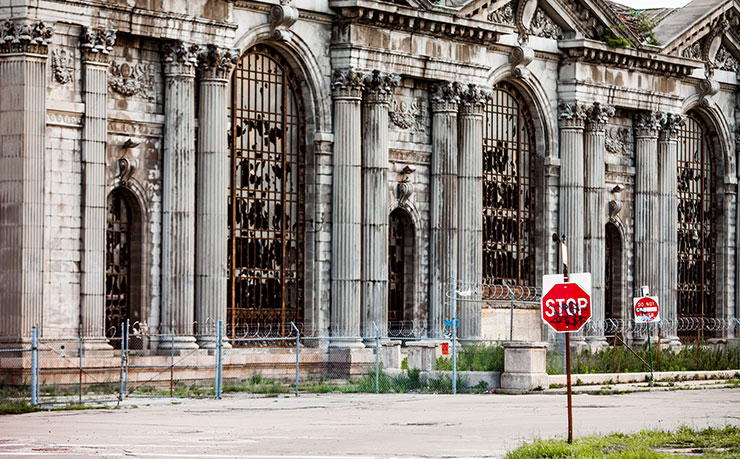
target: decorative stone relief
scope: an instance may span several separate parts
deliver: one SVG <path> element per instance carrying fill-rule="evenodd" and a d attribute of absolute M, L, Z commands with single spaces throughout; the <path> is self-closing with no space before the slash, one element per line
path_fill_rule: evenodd
<path fill-rule="evenodd" d="M 605 145 L 607 152 L 624 156 L 632 156 L 632 142 L 631 133 L 629 128 L 614 126 L 606 130 Z"/>
<path fill-rule="evenodd" d="M 586 117 L 586 109 L 585 105 L 577 102 L 568 103 L 566 102 L 560 102 L 558 106 L 558 115 L 561 125 L 567 127 L 571 126 L 582 127 Z"/>
<path fill-rule="evenodd" d="M 718 93 L 720 89 L 720 84 L 716 81 L 709 77 L 705 79 L 700 81 L 698 87 L 698 91 L 700 99 L 700 104 L 705 107 L 711 106 L 711 97 Z M 713 74 L 713 70 L 711 73 Z"/>
<path fill-rule="evenodd" d="M 80 39 L 80 47 L 83 52 L 83 58 L 86 60 L 107 62 L 108 54 L 112 51 L 116 38 L 116 30 L 101 30 L 84 27 Z"/>
<path fill-rule="evenodd" d="M 213 78 L 227 78 L 233 67 L 238 61 L 240 55 L 238 49 L 228 48 L 222 48 L 214 45 L 210 45 L 201 49 L 198 58 L 200 71 L 203 76 Z"/>
<path fill-rule="evenodd" d="M 700 42 L 696 42 L 685 48 L 681 52 L 681 56 L 687 58 L 698 60 L 702 60 L 702 48 Z"/>
<path fill-rule="evenodd" d="M 357 97 L 361 96 L 361 92 L 364 88 L 364 74 L 353 69 L 348 69 L 346 70 L 335 70 L 332 75 L 331 84 L 333 90 L 336 96 L 350 96 Z"/>
<path fill-rule="evenodd" d="M 445 82 L 441 83 L 438 83 L 432 86 L 431 91 L 432 107 L 433 111 L 457 111 L 457 107 L 459 103 L 462 90 L 461 85 L 457 82 Z"/>
<path fill-rule="evenodd" d="M 54 30 L 53 26 L 48 26 L 42 22 L 30 22 L 24 21 L 4 20 L 0 26 L 0 53 L 28 53 L 47 54 L 49 42 L 53 34 Z"/>
<path fill-rule="evenodd" d="M 608 121 L 615 113 L 615 108 L 608 105 L 603 105 L 598 102 L 595 102 L 586 108 L 586 124 L 589 129 L 594 130 L 602 130 Z"/>
<path fill-rule="evenodd" d="M 513 73 L 516 78 L 528 78 L 531 72 L 526 67 L 534 60 L 535 54 L 532 48 L 521 46 L 513 48 L 509 56 L 511 63 L 514 67 Z"/>
<path fill-rule="evenodd" d="M 460 94 L 460 103 L 463 109 L 479 110 L 492 96 L 492 90 L 485 88 L 481 88 L 474 84 L 463 85 Z"/>
<path fill-rule="evenodd" d="M 154 77 L 152 67 L 144 64 L 138 64 L 132 65 L 126 62 L 122 63 L 112 62 L 110 66 L 109 73 L 108 85 L 111 90 L 121 95 L 128 97 L 133 96 L 140 93 L 148 98 L 148 96 L 153 87 Z"/>
<path fill-rule="evenodd" d="M 532 21 L 531 26 L 531 34 L 540 37 L 558 40 L 563 38 L 563 29 L 551 19 L 542 9 L 538 8 Z"/>
<path fill-rule="evenodd" d="M 192 74 L 197 66 L 199 56 L 201 49 L 199 45 L 190 44 L 180 41 L 165 42 L 162 47 L 163 57 L 166 73 L 175 73 Z"/>
<path fill-rule="evenodd" d="M 706 78 L 711 79 L 717 66 L 716 56 L 722 44 L 722 39 L 724 34 L 729 28 L 729 24 L 727 20 L 723 18 L 716 20 L 712 25 L 710 33 L 704 41 L 703 52 L 703 56 L 705 63 L 705 74 Z"/>
<path fill-rule="evenodd" d="M 521 45 L 527 44 L 529 36 L 532 33 L 531 28 L 532 20 L 537 9 L 538 0 L 519 0 L 516 14 L 515 23 L 518 30 L 518 40 Z"/>
<path fill-rule="evenodd" d="M 399 202 L 409 201 L 413 192 L 413 185 L 410 181 L 410 175 L 414 173 L 416 169 L 414 167 L 406 165 L 400 174 L 402 178 L 397 185 L 396 190 L 396 195 Z"/>
<path fill-rule="evenodd" d="M 73 80 L 74 73 L 74 69 L 73 54 L 63 49 L 54 49 L 51 55 L 52 71 L 55 81 L 63 85 Z"/>
<path fill-rule="evenodd" d="M 677 114 L 663 113 L 660 120 L 661 124 L 661 131 L 660 135 L 664 137 L 667 136 L 670 138 L 674 138 L 677 136 L 680 129 L 686 122 L 686 116 Z"/>
<path fill-rule="evenodd" d="M 510 2 L 502 7 L 488 14 L 488 20 L 494 23 L 500 24 L 511 25 L 515 25 L 514 20 L 514 11 Z"/>
<path fill-rule="evenodd" d="M 622 209 L 623 205 L 620 197 L 620 193 L 624 190 L 624 186 L 622 184 L 618 184 L 613 187 L 611 191 L 614 195 L 614 199 L 609 201 L 609 217 L 612 222 L 619 217 L 618 216 Z"/>
<path fill-rule="evenodd" d="M 117 160 L 118 166 L 118 172 L 117 179 L 120 186 L 126 186 L 134 173 L 137 167 L 138 163 L 135 159 L 131 159 L 124 157 L 122 157 Z"/>
<path fill-rule="evenodd" d="M 270 16 L 271 34 L 274 39 L 280 41 L 290 41 L 292 38 L 292 32 L 289 30 L 299 17 L 299 12 L 297 8 L 291 4 L 291 0 L 281 0 L 279 5 L 273 5 L 270 10 Z"/>
<path fill-rule="evenodd" d="M 401 98 L 392 100 L 389 109 L 389 127 L 396 127 L 402 130 L 408 130 L 414 132 L 424 132 L 426 124 L 428 106 L 426 101 L 422 99 L 409 99 Z"/>
<path fill-rule="evenodd" d="M 740 74 L 740 62 L 731 54 L 727 50 L 723 45 L 718 51 L 715 58 L 715 61 L 718 69 L 733 72 Z"/>
<path fill-rule="evenodd" d="M 635 114 L 633 126 L 635 130 L 636 135 L 641 136 L 657 136 L 662 124 L 662 114 L 658 112 L 639 112 Z"/>
<path fill-rule="evenodd" d="M 371 103 L 386 103 L 389 101 L 389 97 L 400 83 L 400 75 L 396 74 L 383 74 L 378 70 L 374 70 L 371 72 L 366 74 L 363 79 L 363 83 L 366 100 Z"/>

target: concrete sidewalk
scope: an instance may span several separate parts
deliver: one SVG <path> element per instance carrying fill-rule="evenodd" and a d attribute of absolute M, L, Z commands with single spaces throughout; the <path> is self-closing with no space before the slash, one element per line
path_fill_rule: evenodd
<path fill-rule="evenodd" d="M 34 413 L 0 417 L 0 456 L 87 457 L 320 458 L 503 457 L 506 451 L 538 436 L 547 438 L 566 435 L 566 396 L 540 393 L 527 395 L 353 395 L 343 394 L 303 395 L 299 397 L 262 398 L 239 395 L 217 400 L 128 399 L 121 409 Z M 574 395 L 575 435 L 579 436 L 600 432 L 634 432 L 644 428 L 672 429 L 682 424 L 696 427 L 740 425 L 740 389 L 641 392 L 619 395 Z"/>

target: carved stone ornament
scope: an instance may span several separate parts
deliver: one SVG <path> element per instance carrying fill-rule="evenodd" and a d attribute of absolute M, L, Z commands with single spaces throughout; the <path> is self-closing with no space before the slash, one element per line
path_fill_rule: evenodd
<path fill-rule="evenodd" d="M 412 98 L 414 99 L 392 99 L 389 108 L 389 127 L 395 127 L 402 130 L 409 130 L 413 132 L 424 132 L 426 128 L 428 119 L 428 102 L 424 99 Z"/>
<path fill-rule="evenodd" d="M 85 60 L 102 61 L 107 62 L 107 56 L 112 51 L 116 38 L 116 30 L 101 30 L 84 27 L 80 39 L 80 46 Z"/>
<path fill-rule="evenodd" d="M 54 49 L 51 54 L 52 71 L 55 81 L 63 85 L 72 81 L 74 74 L 73 54 L 63 49 Z"/>
<path fill-rule="evenodd" d="M 610 128 L 606 131 L 605 142 L 605 148 L 609 153 L 627 156 L 632 156 L 632 147 L 631 130 L 627 128 L 615 126 Z"/>
<path fill-rule="evenodd" d="M 537 9 L 538 0 L 519 0 L 516 15 L 515 21 L 518 32 L 518 42 L 522 45 L 527 45 L 529 36 L 531 33 L 531 23 Z"/>
<path fill-rule="evenodd" d="M 501 24 L 510 25 L 514 26 L 514 12 L 512 7 L 511 2 L 498 9 L 488 14 L 488 20 L 494 23 Z"/>
<path fill-rule="evenodd" d="M 460 103 L 464 111 L 465 110 L 480 110 L 485 103 L 492 97 L 492 90 L 485 88 L 481 88 L 474 84 L 463 85 L 460 94 Z"/>
<path fill-rule="evenodd" d="M 108 85 L 111 90 L 123 96 L 129 97 L 140 93 L 146 95 L 153 87 L 154 76 L 152 71 L 146 64 L 138 64 L 132 65 L 126 62 L 122 63 L 112 62 L 110 66 L 109 73 Z"/>
<path fill-rule="evenodd" d="M 681 56 L 685 58 L 693 59 L 698 60 L 703 60 L 702 53 L 702 47 L 700 42 L 696 42 L 683 49 L 681 52 Z"/>
<path fill-rule="evenodd" d="M 718 93 L 720 89 L 720 85 L 717 81 L 710 78 L 705 79 L 700 81 L 698 87 L 700 103 L 703 107 L 707 107 L 711 105 L 711 97 Z"/>
<path fill-rule="evenodd" d="M 557 40 L 562 39 L 564 35 L 561 27 L 552 20 L 542 9 L 538 8 L 532 21 L 530 29 L 531 29 L 531 34 L 538 37 L 547 38 Z"/>
<path fill-rule="evenodd" d="M 715 62 L 718 69 L 727 71 L 734 72 L 740 75 L 740 62 L 730 53 L 727 50 L 723 45 L 717 52 L 715 59 Z"/>
<path fill-rule="evenodd" d="M 441 82 L 432 86 L 431 90 L 432 110 L 436 112 L 443 111 L 457 111 L 462 89 L 461 85 L 457 82 Z"/>
<path fill-rule="evenodd" d="M 40 21 L 34 22 L 8 20 L 4 20 L 0 26 L 0 53 L 23 53 L 48 54 L 48 45 L 54 31 L 53 26 L 47 25 Z"/>
<path fill-rule="evenodd" d="M 370 103 L 388 103 L 390 95 L 394 92 L 395 88 L 400 84 L 400 75 L 396 74 L 383 74 L 378 70 L 374 70 L 366 74 L 365 75 L 363 81 L 366 101 Z"/>
<path fill-rule="evenodd" d="M 278 41 L 291 41 L 293 33 L 289 30 L 299 17 L 299 12 L 297 8 L 291 4 L 290 0 L 281 0 L 280 5 L 273 5 L 270 10 L 270 21 L 272 38 Z"/>
<path fill-rule="evenodd" d="M 164 44 L 162 48 L 163 56 L 162 54 L 166 72 L 173 72 L 192 73 L 197 66 L 198 62 L 198 57 L 201 49 L 199 45 L 190 44 L 180 41 L 171 41 Z"/>
<path fill-rule="evenodd" d="M 223 48 L 212 45 L 200 49 L 198 65 L 202 76 L 206 77 L 221 78 L 227 78 L 233 67 L 238 61 L 240 55 L 238 49 L 228 48 Z"/>
<path fill-rule="evenodd" d="M 686 122 L 686 116 L 677 114 L 665 113 L 661 115 L 661 138 L 675 138 L 682 126 L 684 126 Z"/>
<path fill-rule="evenodd" d="M 117 178 L 120 186 L 126 186 L 131 178 L 138 164 L 135 159 L 129 159 L 125 157 L 118 158 L 118 173 Z"/>
<path fill-rule="evenodd" d="M 624 190 L 624 186 L 622 184 L 618 184 L 611 189 L 614 195 L 614 199 L 610 200 L 608 205 L 609 207 L 609 217 L 611 221 L 616 220 L 624 205 L 619 197 L 620 193 Z"/>
<path fill-rule="evenodd" d="M 703 59 L 705 62 L 705 74 L 706 78 L 710 79 L 714 76 L 714 71 L 717 67 L 716 56 L 722 44 L 722 40 L 724 33 L 729 29 L 729 22 L 724 18 L 720 18 L 712 25 L 710 34 L 704 39 L 703 54 Z"/>
<path fill-rule="evenodd" d="M 348 96 L 357 97 L 361 96 L 361 92 L 364 88 L 364 81 L 365 75 L 361 72 L 351 69 L 345 70 L 335 70 L 332 75 L 331 84 L 335 96 Z"/>
<path fill-rule="evenodd" d="M 662 125 L 662 114 L 658 112 L 639 112 L 634 115 L 634 123 L 633 125 L 637 136 L 646 137 L 657 137 Z"/>
<path fill-rule="evenodd" d="M 604 129 L 605 124 L 608 122 L 609 118 L 613 117 L 615 113 L 615 108 L 608 105 L 603 105 L 598 102 L 595 102 L 586 108 L 586 121 L 587 127 L 591 130 L 599 130 Z"/>
<path fill-rule="evenodd" d="M 530 76 L 530 71 L 526 67 L 534 60 L 535 54 L 532 48 L 522 46 L 518 46 L 513 48 L 509 56 L 511 64 L 514 66 L 513 73 L 515 77 L 525 79 Z"/>
<path fill-rule="evenodd" d="M 406 179 L 398 183 L 396 189 L 396 193 L 398 201 L 401 202 L 408 201 L 413 193 L 413 184 L 406 177 Z"/>
<path fill-rule="evenodd" d="M 586 109 L 585 105 L 577 102 L 563 102 L 561 101 L 558 106 L 558 117 L 561 124 L 567 127 L 569 126 L 576 127 L 582 127 L 586 118 Z"/>

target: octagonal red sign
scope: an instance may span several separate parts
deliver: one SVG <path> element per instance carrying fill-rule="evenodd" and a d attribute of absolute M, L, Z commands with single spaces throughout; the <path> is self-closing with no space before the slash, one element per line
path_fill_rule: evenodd
<path fill-rule="evenodd" d="M 562 277 L 560 277 L 561 282 L 555 283 L 548 286 L 548 282 L 544 282 L 542 286 L 546 289 L 541 301 L 541 312 L 542 318 L 555 332 L 576 332 L 581 330 L 587 321 L 591 318 L 592 312 L 590 291 L 590 273 L 588 277 L 588 285 L 583 287 L 578 282 L 562 282 Z"/>

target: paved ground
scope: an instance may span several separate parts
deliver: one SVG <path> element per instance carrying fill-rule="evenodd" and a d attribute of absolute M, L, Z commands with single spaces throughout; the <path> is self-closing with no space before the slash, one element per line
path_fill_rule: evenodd
<path fill-rule="evenodd" d="M 230 396 L 222 401 L 206 400 L 129 400 L 122 409 L 55 412 L 46 412 L 0 417 L 0 456 L 33 457 L 136 457 L 271 458 L 356 459 L 401 457 L 502 457 L 507 450 L 535 437 L 563 436 L 566 432 L 565 396 L 552 394 L 511 395 L 360 395 L 328 394 L 273 398 Z M 698 427 L 729 424 L 740 425 L 740 389 L 716 389 L 632 393 L 619 395 L 574 395 L 575 436 L 596 432 L 630 432 L 649 427 L 673 428 L 682 423 Z"/>

